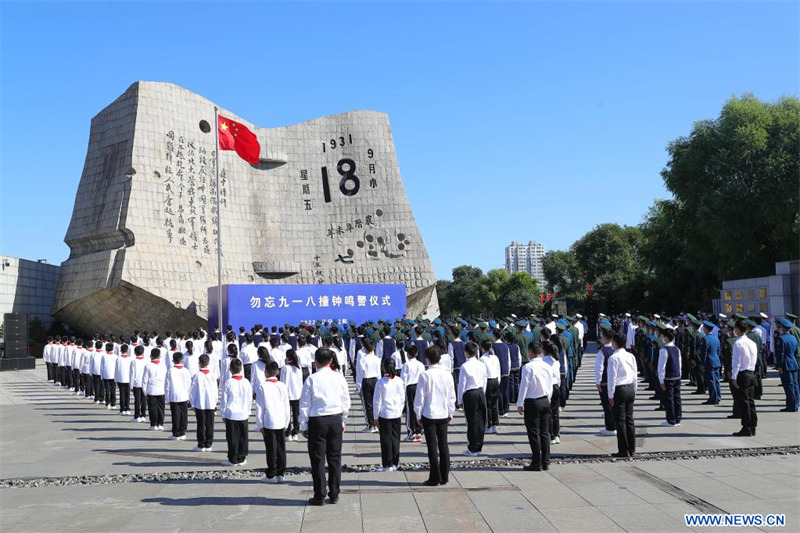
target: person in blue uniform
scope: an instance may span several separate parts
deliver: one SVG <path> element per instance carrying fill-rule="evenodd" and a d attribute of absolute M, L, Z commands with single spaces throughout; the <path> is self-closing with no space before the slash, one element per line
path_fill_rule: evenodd
<path fill-rule="evenodd" d="M 703 321 L 703 329 L 705 334 L 702 339 L 699 347 L 700 353 L 700 370 L 703 376 L 709 396 L 708 400 L 702 403 L 706 405 L 719 405 L 721 401 L 720 380 L 720 369 L 721 365 L 720 356 L 720 342 L 718 336 L 713 333 L 714 329 L 714 324 L 709 321 Z"/>
<path fill-rule="evenodd" d="M 793 325 L 787 318 L 780 318 L 777 323 L 778 329 L 780 334 L 775 341 L 775 359 L 781 382 L 785 392 L 786 398 L 786 407 L 780 410 L 783 412 L 797 412 L 800 407 L 800 390 L 798 382 L 798 361 L 795 355 L 798 348 L 798 344 L 797 340 L 790 332 Z"/>

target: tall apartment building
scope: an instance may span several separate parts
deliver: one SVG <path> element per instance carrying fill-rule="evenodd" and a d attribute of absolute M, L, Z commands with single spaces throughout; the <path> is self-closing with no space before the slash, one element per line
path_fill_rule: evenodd
<path fill-rule="evenodd" d="M 545 253 L 544 246 L 531 240 L 528 244 L 522 244 L 514 240 L 513 243 L 505 248 L 505 268 L 509 273 L 513 273 L 523 271 L 528 273 L 539 282 L 540 287 L 544 287 L 545 281 L 543 270 L 542 259 Z"/>

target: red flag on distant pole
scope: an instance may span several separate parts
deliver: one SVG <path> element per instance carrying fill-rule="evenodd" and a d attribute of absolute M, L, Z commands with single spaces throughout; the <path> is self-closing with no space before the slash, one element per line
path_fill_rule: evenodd
<path fill-rule="evenodd" d="M 545 303 L 546 296 L 545 294 L 541 294 L 540 297 L 540 301 L 541 303 Z"/>
<path fill-rule="evenodd" d="M 234 150 L 244 160 L 254 165 L 259 163 L 260 145 L 255 134 L 242 124 L 227 118 L 220 115 L 218 115 L 219 150 Z"/>

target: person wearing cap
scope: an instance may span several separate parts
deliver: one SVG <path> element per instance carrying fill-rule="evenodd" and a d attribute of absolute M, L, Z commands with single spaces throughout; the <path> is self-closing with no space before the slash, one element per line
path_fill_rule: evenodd
<path fill-rule="evenodd" d="M 769 363 L 772 359 L 773 344 L 770 333 L 770 326 L 767 314 L 763 312 L 753 318 L 757 325 L 756 328 L 762 338 L 765 349 L 765 363 Z"/>
<path fill-rule="evenodd" d="M 736 390 L 733 384 L 732 373 L 732 364 L 733 348 L 737 339 L 734 332 L 734 326 L 735 324 L 733 320 L 728 320 L 727 324 L 727 336 L 721 346 L 723 371 L 725 376 L 725 380 L 728 384 L 729 390 L 733 399 L 732 412 L 727 418 L 732 419 L 741 418 L 741 411 L 739 403 L 736 400 Z"/>
<path fill-rule="evenodd" d="M 745 335 L 756 344 L 756 364 L 754 372 L 755 374 L 755 385 L 754 392 L 756 400 L 761 400 L 763 393 L 763 377 L 765 372 L 765 368 L 763 362 L 763 344 L 759 335 L 754 330 L 756 323 L 752 320 L 748 318 L 743 319 L 746 329 Z"/>
<path fill-rule="evenodd" d="M 690 314 L 690 336 L 688 345 L 690 350 L 689 358 L 690 364 L 690 384 L 694 383 L 697 389 L 690 394 L 694 395 L 706 394 L 704 379 L 700 367 L 702 363 L 700 354 L 702 341 L 705 335 L 700 331 L 702 324 L 700 320 Z"/>
<path fill-rule="evenodd" d="M 636 361 L 633 355 L 625 349 L 626 337 L 620 333 L 613 333 L 612 340 L 613 354 L 608 358 L 607 385 L 609 403 L 614 413 L 617 435 L 618 451 L 611 456 L 618 458 L 625 458 L 632 457 L 635 452 L 635 425 L 633 413 L 637 384 L 636 373 Z"/>
<path fill-rule="evenodd" d="M 800 407 L 800 389 L 798 383 L 798 369 L 800 365 L 796 356 L 798 345 L 797 339 L 790 332 L 792 323 L 784 317 L 778 320 L 777 326 L 780 334 L 776 340 L 775 347 L 775 360 L 782 386 L 783 386 L 786 398 L 786 407 L 780 410 L 783 412 L 797 412 Z"/>
<path fill-rule="evenodd" d="M 675 333 L 669 328 L 660 331 L 664 343 L 663 347 L 659 349 L 657 365 L 657 378 L 662 394 L 666 413 L 666 419 L 661 426 L 670 427 L 680 426 L 682 418 L 682 403 L 680 391 L 681 381 L 681 358 L 680 351 L 674 344 Z"/>
<path fill-rule="evenodd" d="M 454 384 L 458 384 L 459 380 L 461 366 L 466 362 L 466 358 L 465 349 L 466 343 L 460 336 L 456 336 L 448 345 L 448 356 L 450 360 L 450 364 L 449 367 L 452 368 L 452 375 Z M 455 407 L 460 410 L 463 407 L 457 403 Z"/>
<path fill-rule="evenodd" d="M 530 338 L 526 334 L 525 329 L 528 325 L 526 320 L 520 319 L 515 322 L 516 333 L 514 335 L 514 343 L 517 347 L 517 350 L 511 353 L 513 354 L 518 351 L 520 367 L 516 367 L 512 364 L 510 375 L 510 379 L 512 394 L 511 402 L 516 403 L 518 397 L 518 393 L 521 380 L 521 366 L 527 363 L 528 346 L 531 342 Z"/>
<path fill-rule="evenodd" d="M 709 395 L 709 399 L 703 403 L 707 405 L 719 405 L 721 401 L 721 396 L 719 378 L 719 373 L 721 365 L 719 357 L 719 349 L 720 347 L 719 338 L 713 334 L 714 324 L 709 321 L 704 321 L 703 328 L 705 333 L 700 346 L 700 370 L 703 374 L 707 391 Z"/>
<path fill-rule="evenodd" d="M 800 329 L 797 325 L 798 316 L 791 313 L 786 313 L 785 317 L 792 325 L 791 330 L 790 328 L 789 333 L 797 339 L 798 343 L 798 348 L 796 354 L 795 354 L 798 359 L 800 359 Z"/>
<path fill-rule="evenodd" d="M 734 390 L 734 401 L 738 402 L 741 415 L 742 427 L 740 431 L 733 434 L 735 436 L 756 436 L 757 417 L 755 401 L 755 369 L 758 356 L 757 347 L 754 341 L 746 335 L 748 327 L 744 320 L 740 319 L 735 322 L 734 331 L 736 338 L 733 348 L 731 377 Z"/>

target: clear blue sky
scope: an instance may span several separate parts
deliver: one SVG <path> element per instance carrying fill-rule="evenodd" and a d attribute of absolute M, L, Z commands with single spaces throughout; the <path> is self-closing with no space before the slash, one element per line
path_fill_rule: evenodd
<path fill-rule="evenodd" d="M 667 197 L 659 173 L 665 165 L 667 142 L 690 131 L 693 121 L 716 117 L 725 100 L 748 91 L 767 101 L 798 93 L 798 2 L 435 3 L 153 3 L 2 2 L 0 6 L 0 94 L 2 137 L 0 144 L 0 253 L 58 263 L 69 255 L 63 242 L 85 156 L 91 118 L 136 80 L 170 81 L 202 95 L 266 128 L 356 109 L 381 110 L 390 115 L 401 170 L 410 200 L 438 278 L 449 278 L 452 267 L 467 263 L 487 269 L 503 266 L 504 247 L 513 240 L 537 240 L 550 249 L 563 249 L 600 222 L 638 224 L 655 197 Z"/>

